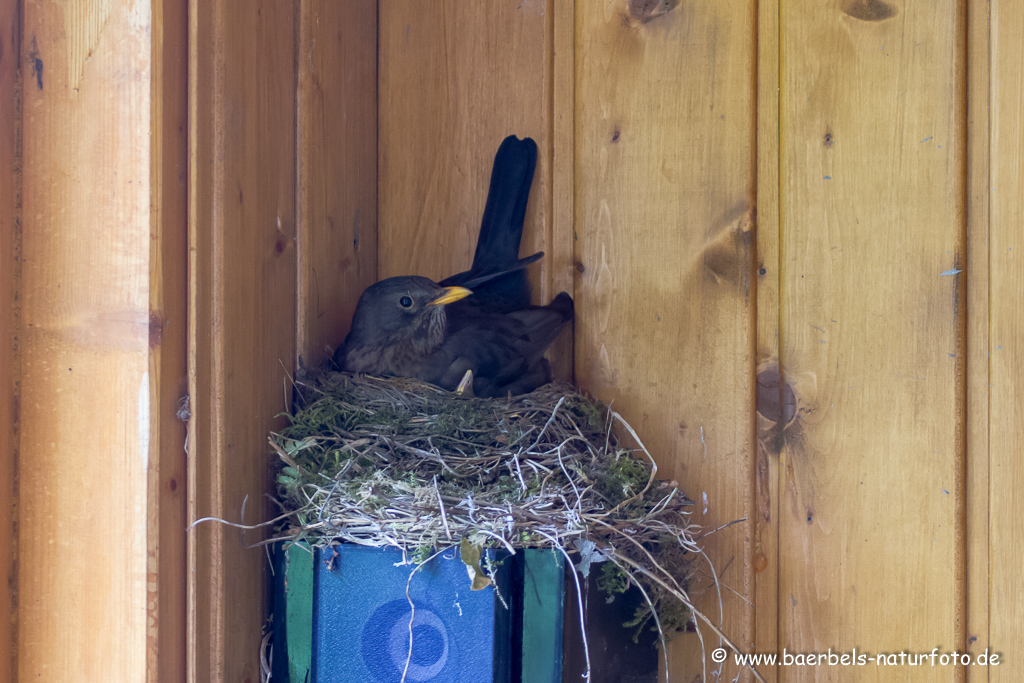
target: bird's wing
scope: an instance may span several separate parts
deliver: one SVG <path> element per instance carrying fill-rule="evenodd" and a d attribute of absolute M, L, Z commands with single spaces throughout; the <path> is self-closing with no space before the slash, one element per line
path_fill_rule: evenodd
<path fill-rule="evenodd" d="M 488 314 L 477 311 L 457 312 L 450 318 L 448 336 L 440 352 L 444 357 L 439 364 L 448 369 L 441 386 L 454 386 L 468 369 L 474 372 L 474 388 L 477 396 L 488 396 L 523 393 L 547 382 L 551 374 L 542 355 L 573 316 L 572 299 L 563 292 L 549 306 L 537 306 L 506 314 Z"/>
<path fill-rule="evenodd" d="M 540 360 L 546 350 L 557 337 L 561 330 L 574 316 L 573 302 L 570 296 L 563 292 L 556 297 L 549 306 L 537 306 L 507 314 L 507 317 L 520 322 L 523 342 L 516 344 L 528 365 L 532 365 Z"/>
<path fill-rule="evenodd" d="M 446 388 L 455 386 L 468 369 L 474 372 L 474 389 L 477 396 L 490 396 L 495 394 L 481 388 L 488 385 L 499 386 L 525 373 L 528 369 L 526 357 L 520 348 L 524 340 L 517 336 L 521 331 L 521 325 L 513 320 L 488 321 L 478 320 L 449 335 L 438 354 L 441 358 L 432 361 L 444 369 L 443 376 L 438 378 L 437 384 Z"/>

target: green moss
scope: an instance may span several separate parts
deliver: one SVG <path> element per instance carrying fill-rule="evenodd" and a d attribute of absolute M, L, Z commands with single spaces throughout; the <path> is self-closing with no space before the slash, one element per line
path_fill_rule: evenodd
<path fill-rule="evenodd" d="M 666 634 L 685 631 L 692 624 L 692 615 L 691 610 L 677 600 L 670 597 L 659 600 L 656 606 L 658 615 L 662 628 Z"/>
<path fill-rule="evenodd" d="M 508 475 L 500 475 L 492 485 L 492 491 L 500 502 L 505 502 L 511 499 L 516 499 L 518 492 L 518 484 L 512 476 Z"/>
<path fill-rule="evenodd" d="M 480 426 L 488 423 L 492 411 L 488 410 L 486 402 L 469 399 L 444 401 L 440 410 L 431 421 L 431 425 L 433 433 L 444 436 L 459 438 L 471 432 L 476 433 L 481 431 Z"/>
<path fill-rule="evenodd" d="M 597 490 L 609 500 L 618 501 L 626 500 L 636 495 L 644 489 L 650 479 L 651 471 L 649 464 L 636 459 L 625 452 L 609 463 L 606 469 L 592 473 L 592 477 L 595 481 Z"/>
<path fill-rule="evenodd" d="M 626 592 L 630 585 L 629 577 L 613 562 L 606 561 L 601 563 L 601 569 L 596 581 L 598 589 L 611 598 L 615 596 Z"/>
<path fill-rule="evenodd" d="M 422 546 L 415 549 L 411 554 L 411 560 L 416 564 L 422 564 L 428 560 L 434 553 L 434 548 L 431 546 Z"/>
<path fill-rule="evenodd" d="M 329 433 L 338 427 L 343 426 L 349 417 L 350 412 L 341 403 L 324 397 L 291 416 L 289 416 L 291 423 L 289 427 L 282 431 L 282 436 L 293 439 L 300 440 L 312 434 Z"/>
<path fill-rule="evenodd" d="M 581 425 L 593 431 L 601 431 L 606 423 L 607 415 L 607 407 L 599 401 L 580 398 L 580 399 L 566 401 L 565 406 L 573 415 L 580 419 Z"/>

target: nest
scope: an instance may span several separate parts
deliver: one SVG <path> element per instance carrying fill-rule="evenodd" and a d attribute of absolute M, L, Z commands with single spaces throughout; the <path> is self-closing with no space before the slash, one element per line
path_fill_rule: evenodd
<path fill-rule="evenodd" d="M 595 568 L 599 587 L 609 593 L 624 592 L 631 584 L 640 588 L 646 603 L 632 623 L 638 630 L 651 621 L 662 639 L 701 620 L 731 647 L 719 628 L 693 607 L 688 591 L 699 549 L 700 528 L 689 521 L 691 501 L 674 482 L 658 481 L 656 464 L 631 427 L 615 411 L 563 384 L 549 384 L 529 394 L 501 399 L 466 398 L 414 380 L 376 378 L 325 371 L 309 382 L 296 382 L 296 405 L 287 428 L 269 438 L 284 464 L 278 475 L 278 494 L 288 520 L 278 537 L 325 547 L 339 542 L 400 548 L 412 562 L 423 563 L 441 550 L 468 543 L 477 547 L 548 548 L 563 555 L 583 577 Z"/>

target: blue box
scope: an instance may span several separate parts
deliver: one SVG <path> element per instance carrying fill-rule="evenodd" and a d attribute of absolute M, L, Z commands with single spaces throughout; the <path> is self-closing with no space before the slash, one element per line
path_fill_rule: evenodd
<path fill-rule="evenodd" d="M 409 651 L 410 604 L 406 596 L 407 583 L 414 606 L 412 654 L 406 679 L 407 683 L 554 683 L 561 680 L 563 564 L 550 551 L 520 550 L 514 555 L 488 553 L 497 564 L 496 581 L 503 601 L 498 599 L 493 587 L 471 592 L 467 570 L 454 548 L 419 569 L 408 584 L 413 565 L 401 565 L 401 551 L 345 545 L 336 553 L 294 545 L 276 552 L 274 683 L 399 683 Z"/>
<path fill-rule="evenodd" d="M 421 567 L 408 581 L 414 566 L 402 565 L 402 554 L 399 550 L 349 546 L 333 557 L 333 570 L 321 567 L 315 576 L 313 614 L 313 683 L 400 683 L 409 653 L 409 623 L 412 615 L 412 655 L 406 680 L 410 682 L 453 683 L 478 683 L 492 680 L 498 662 L 509 649 L 508 611 L 497 601 L 493 587 L 471 592 L 466 568 L 454 548 Z M 507 592 L 507 567 L 503 565 L 498 577 L 499 590 Z M 406 596 L 407 584 L 415 613 Z"/>

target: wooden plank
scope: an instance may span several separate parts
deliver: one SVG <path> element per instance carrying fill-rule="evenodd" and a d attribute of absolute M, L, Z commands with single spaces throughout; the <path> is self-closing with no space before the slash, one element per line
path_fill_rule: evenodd
<path fill-rule="evenodd" d="M 754 294 L 752 289 L 755 170 L 755 2 L 732 0 L 714 3 L 578 3 L 576 9 L 576 143 L 575 196 L 577 277 L 576 376 L 581 388 L 613 403 L 634 427 L 659 462 L 659 476 L 676 480 L 698 504 L 693 520 L 710 528 L 754 514 Z M 744 523 L 710 536 L 705 543 L 724 584 L 748 600 L 753 597 L 753 522 Z M 695 634 L 681 634 L 670 645 L 672 680 L 691 680 L 702 671 L 700 642 Z M 752 606 L 723 588 L 725 629 L 736 642 L 750 648 L 754 639 Z M 704 589 L 700 607 L 717 620 L 717 593 Z M 707 637 L 708 672 L 718 668 L 709 658 L 717 643 Z M 721 678 L 730 680 L 736 672 L 727 665 Z"/>
<path fill-rule="evenodd" d="M 301 0 L 298 72 L 297 228 L 298 232 L 298 364 L 313 367 L 328 355 L 325 348 L 338 346 L 347 332 L 356 303 L 363 289 L 377 279 L 377 1 L 373 0 L 340 3 L 332 0 Z"/>
<path fill-rule="evenodd" d="M 989 505 L 990 543 L 990 612 L 988 648 L 1002 652 L 1000 665 L 989 668 L 990 681 L 1012 681 L 1024 664 L 1024 654 L 1015 645 L 1024 635 L 1024 602 L 1020 600 L 1021 550 L 1024 545 L 1024 506 L 1020 492 L 1024 482 L 1024 400 L 1024 275 L 1024 230 L 1020 227 L 1024 208 L 1024 122 L 1021 105 L 1024 96 L 1024 49 L 1019 38 L 1024 30 L 1024 5 L 1004 0 L 992 0 L 991 5 L 991 92 L 989 279 L 990 324 L 989 331 L 990 377 L 988 451 L 991 476 Z"/>
<path fill-rule="evenodd" d="M 15 535 L 16 505 L 14 486 L 18 448 L 18 409 L 20 370 L 20 344 L 16 341 L 19 334 L 20 305 L 17 294 L 20 279 L 21 219 L 20 191 L 21 183 L 18 142 L 21 123 L 21 76 L 19 68 L 21 29 L 18 4 L 8 2 L 0 6 L 0 260 L 0 386 L 0 501 L 6 501 L 0 508 L 0 580 L 6 580 L 7 588 L 0 605 L 0 683 L 11 683 L 15 675 L 15 657 L 14 627 L 16 623 L 17 574 L 15 560 Z"/>
<path fill-rule="evenodd" d="M 547 238 L 543 244 L 548 262 L 547 277 L 540 281 L 540 300 L 546 302 L 563 290 L 573 294 L 576 270 L 574 222 L 575 106 L 575 2 L 555 2 L 546 16 L 550 17 L 551 49 L 551 154 L 550 195 L 551 217 L 547 225 Z M 570 327 L 560 335 L 547 353 L 555 376 L 568 381 L 574 381 L 574 330 Z"/>
<path fill-rule="evenodd" d="M 22 304 L 19 488 L 19 578 L 17 679 L 24 681 L 144 681 L 147 674 L 147 505 L 151 402 L 149 293 L 151 164 L 151 33 L 149 5 L 123 0 L 69 4 L 24 2 L 22 61 L 24 66 Z"/>
<path fill-rule="evenodd" d="M 757 294 L 757 377 L 755 407 L 757 428 L 755 474 L 755 539 L 753 556 L 755 623 L 754 652 L 771 653 L 781 651 L 778 639 L 779 588 L 779 499 L 781 487 L 780 448 L 785 428 L 793 414 L 793 406 L 779 361 L 780 339 L 779 289 L 781 280 L 779 206 L 779 67 L 780 63 L 779 0 L 760 0 L 758 4 L 757 125 L 757 269 L 755 277 Z M 763 666 L 759 669 L 769 682 L 779 680 L 779 669 Z"/>
<path fill-rule="evenodd" d="M 286 375 L 295 356 L 296 288 L 295 208 L 295 124 L 297 4 L 260 0 L 192 0 L 190 7 L 190 187 L 189 388 L 192 416 L 190 424 L 189 514 L 192 519 L 208 516 L 250 523 L 266 520 L 272 511 L 263 494 L 270 489 L 266 432 L 283 424 L 276 416 L 287 407 Z M 250 547 L 262 537 L 207 522 L 189 534 L 190 681 L 258 681 L 260 634 L 268 610 L 266 562 L 262 549 Z"/>
<path fill-rule="evenodd" d="M 990 152 L 990 9 L 988 1 L 967 4 L 967 228 L 966 245 L 968 282 L 967 293 L 967 384 L 966 465 L 967 487 L 966 546 L 967 558 L 966 635 L 965 651 L 976 657 L 992 646 L 989 635 L 990 587 L 990 544 L 989 531 L 991 472 L 989 430 L 990 361 L 989 310 Z M 968 666 L 965 678 L 971 683 L 989 680 L 989 668 Z"/>
<path fill-rule="evenodd" d="M 572 266 L 567 250 L 560 242 L 571 226 L 552 224 L 552 36 L 554 11 L 548 2 L 523 3 L 516 0 L 482 3 L 461 3 L 449 1 L 397 0 L 380 5 L 379 218 L 378 277 L 418 273 L 438 280 L 466 268 L 471 264 L 495 151 L 506 134 L 534 137 L 539 147 L 538 162 L 527 215 L 522 254 L 545 250 L 548 255 L 532 271 L 536 299 L 566 285 L 565 271 Z M 558 371 L 571 377 L 565 362 Z"/>
<path fill-rule="evenodd" d="M 213 370 L 210 353 L 201 354 L 200 343 L 209 344 L 209 338 L 199 322 L 212 320 L 212 296 L 195 296 L 198 291 L 213 293 L 213 268 L 208 255 L 198 250 L 211 248 L 213 240 L 209 230 L 199 231 L 197 224 L 201 217 L 208 224 L 213 205 L 213 192 L 197 192 L 196 180 L 202 164 L 207 176 L 212 176 L 213 170 L 209 152 L 215 138 L 215 128 L 212 124 L 214 103 L 211 64 L 220 54 L 210 46 L 200 49 L 199 38 L 210 38 L 214 5 L 189 1 L 189 51 L 188 106 L 189 110 L 188 151 L 188 234 L 189 252 L 188 275 L 188 398 L 186 450 L 190 455 L 196 453 L 200 443 L 209 444 L 213 437 L 209 420 L 192 420 L 196 408 L 215 407 L 216 402 L 201 400 L 197 392 L 210 390 Z M 208 672 L 215 657 L 210 648 L 197 648 L 197 637 L 211 638 L 215 626 L 208 600 L 212 597 L 211 587 L 200 582 L 193 569 L 200 560 L 209 564 L 214 548 L 209 547 L 218 537 L 205 528 L 190 530 L 186 540 L 187 584 L 186 609 L 186 683 L 198 683 L 200 669 Z M 199 519 L 198 508 L 201 502 L 198 490 L 198 467 L 187 467 L 187 520 Z M 207 601 L 200 610 L 199 597 Z M 205 10 L 201 18 L 197 10 L 201 7 Z M 199 77 L 201 67 L 205 76 Z M 218 650 L 216 657 L 223 658 Z"/>
<path fill-rule="evenodd" d="M 148 600 L 149 615 L 147 680 L 171 683 L 185 680 L 186 614 L 186 490 L 185 424 L 178 415 L 179 400 L 187 394 L 187 274 L 188 254 L 187 233 L 188 107 L 188 4 L 186 0 L 160 0 L 153 4 L 152 25 L 153 56 L 151 189 L 152 195 L 149 304 L 150 308 L 150 426 Z"/>
<path fill-rule="evenodd" d="M 827 4 L 806 0 L 781 4 L 781 357 L 784 377 L 796 395 L 797 414 L 785 433 L 780 530 L 780 645 L 792 652 L 824 652 L 829 648 L 873 653 L 949 651 L 964 644 L 965 553 L 964 409 L 965 217 L 964 4 L 951 0 L 923 5 L 879 1 Z M 810 666 L 785 669 L 783 680 L 880 680 L 875 666 L 823 672 Z M 941 681 L 960 678 L 959 668 L 899 666 L 900 680 Z"/>

